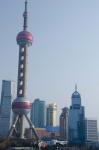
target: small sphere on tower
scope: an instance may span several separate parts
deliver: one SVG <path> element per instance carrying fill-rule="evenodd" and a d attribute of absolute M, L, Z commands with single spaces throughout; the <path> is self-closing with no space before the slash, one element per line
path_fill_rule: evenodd
<path fill-rule="evenodd" d="M 33 37 L 31 33 L 27 31 L 23 31 L 19 32 L 19 34 L 17 36 L 16 41 L 17 39 L 17 44 L 22 46 L 26 45 L 31 46 L 33 41 Z"/>

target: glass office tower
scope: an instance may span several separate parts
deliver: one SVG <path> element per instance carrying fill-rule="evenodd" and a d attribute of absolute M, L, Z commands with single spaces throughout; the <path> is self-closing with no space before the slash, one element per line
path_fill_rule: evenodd
<path fill-rule="evenodd" d="M 60 116 L 59 123 L 60 121 L 60 137 L 64 140 L 68 141 L 68 121 L 69 109 L 66 107 L 65 106 L 62 110 L 62 112 Z"/>
<path fill-rule="evenodd" d="M 12 101 L 15 99 L 16 95 L 16 82 L 12 81 L 3 80 L 2 83 L 1 99 L 1 107 L 0 122 L 0 136 L 2 137 L 6 137 L 7 135 L 12 122 L 12 117 L 13 119 L 12 114 L 12 108 L 11 110 Z"/>
<path fill-rule="evenodd" d="M 44 128 L 45 126 L 45 114 L 46 116 L 45 107 L 45 101 L 43 101 L 39 99 L 35 99 L 33 103 L 32 102 L 31 116 L 31 120 L 35 127 L 38 128 Z"/>
<path fill-rule="evenodd" d="M 81 144 L 85 142 L 85 115 L 84 108 L 85 107 L 81 106 L 81 97 L 79 93 L 77 92 L 77 88 L 75 85 L 75 92 L 73 93 L 71 98 L 72 102 L 71 107 L 70 105 L 69 116 L 69 142 L 75 144 Z"/>

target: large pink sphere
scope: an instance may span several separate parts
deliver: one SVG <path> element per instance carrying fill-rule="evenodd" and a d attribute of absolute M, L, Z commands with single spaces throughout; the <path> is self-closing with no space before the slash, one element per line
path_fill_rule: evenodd
<path fill-rule="evenodd" d="M 24 102 L 23 98 L 21 102 L 19 98 L 18 98 L 14 100 L 12 104 L 12 109 L 14 113 L 19 114 L 28 114 L 29 113 L 31 109 L 31 105 L 30 101 L 26 100 Z"/>

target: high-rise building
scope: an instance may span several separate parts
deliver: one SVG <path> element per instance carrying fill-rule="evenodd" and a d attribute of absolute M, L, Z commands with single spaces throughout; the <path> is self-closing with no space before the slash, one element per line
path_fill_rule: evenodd
<path fill-rule="evenodd" d="M 45 101 L 43 101 L 39 99 L 35 99 L 33 103 L 32 102 L 31 116 L 31 120 L 35 127 L 38 128 L 44 128 L 45 126 L 45 114 L 46 116 L 45 107 Z"/>
<path fill-rule="evenodd" d="M 32 45 L 33 39 L 33 37 L 31 33 L 27 31 L 28 21 L 27 23 L 28 19 L 27 2 L 27 0 L 25 0 L 25 10 L 23 14 L 24 21 L 23 25 L 23 29 L 22 31 L 18 33 L 16 40 L 17 40 L 17 44 L 19 45 L 19 54 L 18 71 L 17 88 L 17 96 L 15 100 L 13 101 L 12 105 L 12 109 L 15 115 L 11 128 L 9 132 L 9 137 L 14 136 L 14 135 L 18 137 L 23 139 L 25 131 L 24 124 L 25 119 L 26 119 L 33 133 L 37 141 L 38 139 L 38 137 L 35 131 L 31 121 L 28 116 L 28 112 L 29 113 L 31 108 L 31 104 L 29 100 L 28 101 L 27 92 L 27 65 L 28 51 L 28 47 Z"/>
<path fill-rule="evenodd" d="M 13 81 L 11 81 L 3 80 L 2 83 L 1 99 L 1 107 L 0 122 L 0 136 L 4 137 L 7 136 L 9 129 L 11 125 L 13 116 L 12 115 L 12 108 L 11 110 L 12 101 L 15 99 L 16 95 L 16 83 Z"/>
<path fill-rule="evenodd" d="M 63 139 L 68 141 L 68 121 L 69 109 L 66 107 L 65 106 L 62 110 L 62 112 L 60 116 L 60 122 L 59 120 L 60 124 L 60 137 Z"/>
<path fill-rule="evenodd" d="M 84 108 L 85 107 L 81 106 L 81 97 L 79 93 L 77 91 L 77 86 L 75 86 L 75 91 L 72 95 L 71 100 L 72 98 L 72 103 L 69 110 L 69 142 L 72 143 L 77 144 L 81 143 L 81 144 L 85 142 L 85 123 L 84 125 L 85 115 Z"/>
<path fill-rule="evenodd" d="M 97 142 L 98 140 L 98 131 L 97 124 L 97 120 L 93 119 L 86 119 L 85 122 L 85 136 L 86 142 Z"/>
<path fill-rule="evenodd" d="M 46 121 L 46 126 L 48 127 L 49 126 L 53 127 L 57 126 L 57 107 L 56 103 L 51 103 L 53 104 L 49 104 L 47 107 Z"/>

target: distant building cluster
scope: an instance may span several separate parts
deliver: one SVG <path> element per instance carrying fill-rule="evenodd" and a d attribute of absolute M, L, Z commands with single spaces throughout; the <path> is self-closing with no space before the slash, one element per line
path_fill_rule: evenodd
<path fill-rule="evenodd" d="M 86 142 L 96 142 L 98 141 L 98 137 L 97 120 L 95 119 L 87 119 L 87 117 L 85 115 L 85 110 L 84 106 L 81 105 L 81 96 L 78 92 L 77 90 L 77 86 L 75 86 L 75 90 L 71 97 L 71 104 L 70 108 L 66 107 L 62 108 L 62 111 L 59 117 L 59 125 L 57 125 L 57 114 L 58 110 L 57 105 L 55 102 L 47 104 L 46 106 L 46 102 L 43 100 L 38 99 L 40 98 L 35 99 L 32 104 L 32 110 L 31 108 L 30 118 L 36 130 L 38 135 L 41 138 L 45 138 L 43 137 L 50 138 L 48 137 L 54 138 L 56 137 L 62 140 L 68 141 L 69 143 L 74 144 L 82 144 Z M 12 107 L 12 103 L 16 96 L 16 83 L 13 81 L 9 81 L 3 80 L 2 83 L 1 97 L 0 112 L 0 137 L 5 137 L 7 136 L 12 123 L 12 121 L 14 118 L 13 113 L 11 107 Z M 31 134 L 31 132 L 29 128 L 26 128 L 25 136 L 29 137 Z"/>

